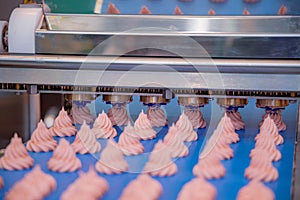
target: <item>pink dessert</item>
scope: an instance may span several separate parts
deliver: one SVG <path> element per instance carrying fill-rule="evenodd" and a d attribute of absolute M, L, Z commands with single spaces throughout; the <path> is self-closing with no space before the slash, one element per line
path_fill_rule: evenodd
<path fill-rule="evenodd" d="M 189 119 L 188 118 L 185 114 L 184 111 L 180 116 L 177 122 L 176 121 L 176 126 L 178 130 L 179 134 L 180 134 L 183 140 L 189 142 L 194 141 L 198 139 L 198 137 L 197 133 L 193 130 L 193 126 Z"/>
<path fill-rule="evenodd" d="M 279 8 L 278 13 L 278 15 L 283 15 L 287 14 L 288 9 L 287 8 L 285 5 L 283 5 Z"/>
<path fill-rule="evenodd" d="M 192 180 L 184 185 L 179 193 L 177 197 L 177 200 L 214 200 L 216 197 L 217 190 L 216 189 L 213 185 L 208 182 L 203 178 L 199 177 L 193 179 Z"/>
<path fill-rule="evenodd" d="M 91 153 L 92 154 L 100 151 L 101 147 L 100 143 L 97 142 L 95 135 L 91 130 L 89 126 L 84 121 L 83 124 L 78 132 L 74 141 L 71 146 L 72 146 L 75 152 L 81 154 Z"/>
<path fill-rule="evenodd" d="M 40 121 L 37 126 L 37 127 L 33 132 L 30 139 L 27 143 L 26 146 L 27 150 L 37 152 L 48 152 L 54 150 L 57 144 L 58 143 L 54 140 L 52 135 L 45 125 L 41 119 Z"/>
<path fill-rule="evenodd" d="M 231 119 L 231 123 L 232 123 L 235 129 L 236 130 L 240 130 L 245 128 L 245 124 L 242 119 L 242 117 L 240 113 L 240 112 L 233 110 L 229 111 L 226 111 L 226 115 Z"/>
<path fill-rule="evenodd" d="M 54 125 L 50 128 L 50 132 L 51 132 L 53 136 L 57 136 L 62 137 L 67 136 L 71 136 L 76 134 L 76 130 L 75 126 L 72 125 L 72 121 L 65 110 L 62 108 L 55 120 L 54 123 Z"/>
<path fill-rule="evenodd" d="M 199 108 L 195 109 L 188 109 L 186 107 L 184 112 L 185 114 L 188 118 L 192 124 L 194 129 L 203 128 L 207 127 L 206 126 L 206 122 L 204 118 L 203 117 L 202 113 Z"/>
<path fill-rule="evenodd" d="M 136 134 L 143 140 L 145 140 L 152 139 L 156 137 L 156 133 L 155 130 L 152 129 L 152 127 L 151 123 L 146 114 L 144 114 L 143 109 L 135 122 L 134 126 Z"/>
<path fill-rule="evenodd" d="M 249 182 L 249 184 L 241 188 L 239 191 L 236 199 L 239 200 L 252 200 L 256 199 L 269 200 L 274 200 L 275 198 L 275 196 L 272 190 L 267 187 L 262 183 L 256 180 L 252 180 L 254 181 Z"/>
<path fill-rule="evenodd" d="M 171 157 L 171 153 L 168 147 L 160 140 L 159 140 L 155 146 L 149 157 L 149 161 L 145 164 L 143 171 L 143 172 L 151 174 L 153 176 L 158 176 L 162 177 L 167 176 L 171 176 L 175 174 L 178 170 L 176 164 L 172 161 Z"/>
<path fill-rule="evenodd" d="M 259 125 L 260 126 L 262 125 L 264 121 L 268 116 L 273 120 L 276 125 L 278 129 L 278 131 L 282 131 L 286 130 L 286 124 L 283 122 L 282 117 L 280 110 L 278 111 L 267 111 L 266 109 L 266 113 L 263 115 L 262 120 Z"/>
<path fill-rule="evenodd" d="M 224 0 L 210 0 L 211 2 L 216 3 L 224 3 L 226 1 Z"/>
<path fill-rule="evenodd" d="M 132 155 L 136 155 L 140 154 L 144 152 L 144 148 L 140 141 L 140 139 L 135 132 L 135 131 L 134 127 L 130 125 L 130 122 L 124 129 L 124 130 L 120 136 L 119 138 L 118 145 L 118 146 L 124 154 L 124 155 L 128 156 Z"/>
<path fill-rule="evenodd" d="M 169 129 L 167 134 L 164 138 L 164 144 L 168 146 L 171 152 L 171 155 L 173 158 L 178 157 L 184 157 L 188 155 L 189 151 L 187 147 L 185 145 L 183 141 L 180 136 L 176 127 L 173 122 L 173 124 Z"/>
<path fill-rule="evenodd" d="M 159 106 L 152 106 L 154 107 L 148 106 L 147 115 L 147 116 L 151 123 L 152 127 L 162 127 L 166 125 L 167 125 L 167 121 L 164 110 Z"/>
<path fill-rule="evenodd" d="M 60 198 L 62 200 L 69 200 L 94 199 L 98 199 L 103 197 L 108 190 L 109 188 L 108 182 L 103 178 L 97 175 L 97 174 L 93 168 L 91 168 L 88 172 L 84 173 L 85 172 L 80 172 L 78 178 L 70 185 L 68 187 L 62 194 Z"/>
<path fill-rule="evenodd" d="M 226 138 L 225 134 L 222 134 L 222 132 L 218 132 L 218 130 L 215 130 L 213 134 L 209 140 L 208 141 L 205 147 L 208 151 L 210 147 L 211 152 L 212 151 L 217 155 L 220 160 L 229 159 L 231 159 L 234 155 L 234 153 L 230 146 L 230 143 L 228 143 L 228 139 Z"/>
<path fill-rule="evenodd" d="M 105 174 L 119 174 L 128 170 L 128 164 L 124 158 L 123 156 L 123 152 L 118 148 L 117 144 L 113 139 L 109 139 L 107 142 L 106 148 L 102 151 L 100 158 L 100 160 L 96 163 L 95 167 L 98 172 Z"/>
<path fill-rule="evenodd" d="M 213 151 L 212 151 L 207 154 L 203 153 L 200 156 L 198 163 L 194 166 L 193 171 L 194 176 L 200 177 L 208 179 L 217 179 L 221 178 L 225 175 L 226 171 L 224 167 L 220 161 L 218 154 L 217 154 Z"/>
<path fill-rule="evenodd" d="M 0 176 L 0 189 L 3 188 L 4 184 L 3 178 Z"/>
<path fill-rule="evenodd" d="M 175 15 L 182 15 L 183 13 L 180 8 L 180 7 L 176 5 L 174 12 Z"/>
<path fill-rule="evenodd" d="M 271 119 L 269 115 L 264 121 L 260 128 L 260 133 L 255 137 L 255 141 L 257 141 L 262 135 L 266 135 L 272 137 L 276 145 L 278 145 L 283 144 L 284 140 L 282 136 L 279 133 L 276 125 L 272 119 Z"/>
<path fill-rule="evenodd" d="M 73 172 L 81 168 L 82 165 L 80 160 L 76 157 L 76 154 L 72 147 L 68 141 L 64 139 L 61 139 L 56 149 L 54 150 L 53 155 L 48 162 L 48 169 L 55 172 Z"/>
<path fill-rule="evenodd" d="M 140 9 L 140 14 L 145 15 L 151 14 L 151 11 L 146 7 L 148 6 L 142 6 L 141 11 Z"/>
<path fill-rule="evenodd" d="M 33 169 L 33 170 L 25 175 L 20 181 L 16 182 L 10 190 L 6 193 L 5 198 L 5 199 L 9 200 L 20 199 L 27 200 L 39 199 L 43 199 L 56 189 L 56 183 L 55 179 L 51 176 L 43 172 L 38 165 Z"/>
<path fill-rule="evenodd" d="M 271 137 L 266 135 L 262 135 L 256 142 L 255 147 L 253 150 L 251 150 L 250 156 L 251 158 L 255 156 L 260 154 L 262 152 L 260 151 L 265 151 L 265 152 L 269 158 L 273 161 L 277 161 L 281 159 L 281 154 L 279 150 L 277 149 L 273 139 Z"/>
<path fill-rule="evenodd" d="M 128 114 L 126 109 L 125 106 L 120 106 L 114 105 L 109 109 L 108 114 L 108 116 L 113 126 L 114 125 L 120 126 L 127 125 L 129 121 L 130 122 Z"/>
<path fill-rule="evenodd" d="M 13 170 L 20 170 L 27 169 L 33 166 L 34 162 L 35 161 L 31 158 L 22 142 L 22 138 L 18 137 L 17 133 L 15 133 L 13 137 L 11 139 L 10 143 L 6 148 L 4 154 L 0 159 L 0 169 Z"/>
<path fill-rule="evenodd" d="M 126 186 L 121 195 L 119 199 L 122 200 L 132 200 L 136 199 L 143 200 L 152 200 L 159 199 L 163 189 L 162 190 L 162 185 L 157 181 L 150 177 L 149 175 L 145 174 L 140 174 L 136 179 L 132 181 Z"/>
<path fill-rule="evenodd" d="M 92 116 L 89 109 L 87 106 L 81 107 L 80 107 L 75 104 L 72 105 L 71 114 L 73 121 L 74 124 L 81 124 L 85 121 L 87 124 L 91 124 L 94 120 L 93 114 Z"/>
<path fill-rule="evenodd" d="M 216 12 L 212 9 L 211 8 L 208 12 L 208 15 L 216 15 Z"/>
<path fill-rule="evenodd" d="M 94 123 L 92 130 L 96 137 L 97 138 L 112 138 L 118 135 L 117 134 L 116 130 L 112 127 L 112 124 L 106 113 L 103 110 L 102 113 L 98 115 L 98 116 Z"/>
<path fill-rule="evenodd" d="M 256 3 L 260 0 L 242 0 L 246 3 L 248 3 L 253 4 L 251 3 Z"/>
<path fill-rule="evenodd" d="M 112 3 L 109 3 L 107 10 L 107 14 L 120 14 L 120 12 L 118 8 Z"/>
<path fill-rule="evenodd" d="M 277 180 L 279 175 L 277 170 L 272 164 L 272 162 L 267 153 L 263 151 L 260 152 L 260 153 L 253 157 L 252 158 L 249 166 L 245 171 L 245 177 L 246 177 L 251 180 L 257 180 L 267 182 L 273 181 Z"/>
<path fill-rule="evenodd" d="M 246 8 L 245 7 L 242 14 L 245 15 L 250 15 L 250 13 L 248 9 Z"/>

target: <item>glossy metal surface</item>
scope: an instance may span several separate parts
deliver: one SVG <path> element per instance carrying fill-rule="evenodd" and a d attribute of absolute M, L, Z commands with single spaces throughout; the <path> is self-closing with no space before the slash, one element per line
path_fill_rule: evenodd
<path fill-rule="evenodd" d="M 107 55 L 121 56 L 122 55 L 141 56 L 198 57 L 270 58 L 300 58 L 300 17 L 284 16 L 262 16 L 218 17 L 180 16 L 158 16 L 153 15 L 149 16 L 124 15 L 120 16 L 100 15 L 72 15 L 53 14 L 45 16 L 50 30 L 36 30 L 36 53 L 47 54 Z"/>

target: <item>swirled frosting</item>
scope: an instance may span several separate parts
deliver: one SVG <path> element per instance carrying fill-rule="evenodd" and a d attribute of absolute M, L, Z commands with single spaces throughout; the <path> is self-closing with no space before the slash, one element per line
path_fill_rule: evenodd
<path fill-rule="evenodd" d="M 250 200 L 257 199 L 270 200 L 274 200 L 275 198 L 275 196 L 272 190 L 267 187 L 262 183 L 256 180 L 252 180 L 254 181 L 249 182 L 249 184 L 245 186 L 240 189 L 237 196 L 237 200 Z"/>
<path fill-rule="evenodd" d="M 207 127 L 206 126 L 206 123 L 205 118 L 204 120 L 201 110 L 200 112 L 200 108 L 195 109 L 191 109 L 185 108 L 184 112 L 185 114 L 188 118 L 192 124 L 194 129 L 203 128 Z"/>
<path fill-rule="evenodd" d="M 231 111 L 226 111 L 226 115 L 230 118 L 233 125 L 235 129 L 236 130 L 240 130 L 245 128 L 245 124 L 243 120 L 242 121 L 242 117 L 240 113 L 241 112 L 239 112 L 235 110 L 229 110 Z"/>
<path fill-rule="evenodd" d="M 54 123 L 54 125 L 50 128 L 50 132 L 51 132 L 53 136 L 57 136 L 62 137 L 67 136 L 71 136 L 76 134 L 76 128 L 72 125 L 72 121 L 65 110 L 62 108 L 55 120 Z"/>
<path fill-rule="evenodd" d="M 217 179 L 222 177 L 225 175 L 226 171 L 224 167 L 220 161 L 219 156 L 214 152 L 216 151 L 212 151 L 207 154 L 202 156 L 200 156 L 198 163 L 194 166 L 193 171 L 194 176 L 200 177 L 208 179 Z"/>
<path fill-rule="evenodd" d="M 0 169 L 13 170 L 21 170 L 29 168 L 34 165 L 34 160 L 31 158 L 22 142 L 22 139 L 18 137 L 17 133 L 15 133 L 13 137 L 11 139 L 10 143 L 6 148 L 4 154 L 0 159 Z"/>
<path fill-rule="evenodd" d="M 273 161 L 277 161 L 281 159 L 281 154 L 279 150 L 277 149 L 273 139 L 269 136 L 265 135 L 261 135 L 257 141 L 256 140 L 255 148 L 251 151 L 250 156 L 251 158 L 261 153 L 261 151 L 265 151 L 265 152 L 269 158 Z"/>
<path fill-rule="evenodd" d="M 279 176 L 278 173 L 277 169 L 272 165 L 272 161 L 264 151 L 260 151 L 260 153 L 253 157 L 252 158 L 249 166 L 245 171 L 245 177 L 252 180 L 258 180 L 268 182 L 277 180 L 278 176 Z"/>
<path fill-rule="evenodd" d="M 143 171 L 144 172 L 148 173 L 154 176 L 158 176 L 162 177 L 167 176 L 171 176 L 175 174 L 178 170 L 176 164 L 172 161 L 171 156 L 171 152 L 169 148 L 161 141 L 163 140 L 159 140 L 155 146 L 149 157 L 149 161 L 145 164 Z"/>
<path fill-rule="evenodd" d="M 64 139 L 61 139 L 56 149 L 54 150 L 53 155 L 48 162 L 48 169 L 52 171 L 59 172 L 72 172 L 77 170 L 81 168 L 82 165 L 80 160 L 76 157 L 76 154 L 72 147 L 68 141 Z"/>
<path fill-rule="evenodd" d="M 167 125 L 167 119 L 164 110 L 159 106 L 148 106 L 147 112 L 147 116 L 151 123 L 152 127 L 162 127 L 166 125 Z"/>
<path fill-rule="evenodd" d="M 170 147 L 169 148 L 171 152 L 171 155 L 173 158 L 178 157 L 182 157 L 187 156 L 189 152 L 183 141 L 180 136 L 176 127 L 173 122 L 171 127 L 169 128 L 168 132 L 164 138 L 164 144 L 165 144 Z"/>
<path fill-rule="evenodd" d="M 97 175 L 97 174 L 93 168 L 91 168 L 88 172 L 84 173 L 84 172 L 79 173 L 79 177 L 70 185 L 68 187 L 62 194 L 60 198 L 62 200 L 69 200 L 94 199 L 98 199 L 103 197 L 108 190 L 109 188 L 108 182 L 103 178 Z"/>
<path fill-rule="evenodd" d="M 156 133 L 155 130 L 152 129 L 152 127 L 151 123 L 146 114 L 144 114 L 143 109 L 135 122 L 134 126 L 136 134 L 143 140 L 145 140 L 152 139 L 156 137 Z"/>
<path fill-rule="evenodd" d="M 182 139 L 185 141 L 189 142 L 194 141 L 198 139 L 198 137 L 197 133 L 193 130 L 193 126 L 192 124 L 184 112 L 180 115 L 180 116 L 177 122 L 176 121 L 176 126 L 178 130 L 179 134 L 181 134 Z"/>
<path fill-rule="evenodd" d="M 220 121 L 217 127 L 217 130 L 221 132 L 224 137 L 226 137 L 228 141 L 228 143 L 235 143 L 239 141 L 239 136 L 235 131 L 235 129 L 232 123 L 232 120 L 228 117 L 226 112 Z"/>
<path fill-rule="evenodd" d="M 4 185 L 4 181 L 2 177 L 0 175 L 0 190 Z"/>
<path fill-rule="evenodd" d="M 105 174 L 119 174 L 127 170 L 128 170 L 128 164 L 124 158 L 123 155 L 122 151 L 119 149 L 116 143 L 113 139 L 109 139 L 107 142 L 107 146 L 106 147 L 102 152 L 101 157 L 100 155 L 100 160 L 96 163 L 95 167 L 98 172 Z"/>
<path fill-rule="evenodd" d="M 87 106 L 81 107 L 80 107 L 75 104 L 72 105 L 71 114 L 73 121 L 74 124 L 81 124 L 85 121 L 87 124 L 91 124 L 94 120 L 94 118 L 92 114 L 90 112 L 89 108 Z"/>
<path fill-rule="evenodd" d="M 140 141 L 140 139 L 136 133 L 135 135 L 135 130 L 133 126 L 130 125 L 130 122 L 124 129 L 123 133 L 120 135 L 118 143 L 118 147 L 121 149 L 124 154 L 125 155 L 129 156 L 130 155 L 137 155 L 144 152 L 144 148 Z"/>
<path fill-rule="evenodd" d="M 158 199 L 162 192 L 162 185 L 157 181 L 146 174 L 141 174 L 134 180 L 130 182 L 122 192 L 122 193 L 119 199 L 122 200 L 130 200 L 134 199 L 145 200 L 153 200 Z"/>
<path fill-rule="evenodd" d="M 76 136 L 74 141 L 71 146 L 72 146 L 75 152 L 81 154 L 91 153 L 92 154 L 100 151 L 101 147 L 100 143 L 97 142 L 95 135 L 91 130 L 89 126 L 84 121 L 81 127 Z"/>
<path fill-rule="evenodd" d="M 121 106 L 114 105 L 109 109 L 108 113 L 108 117 L 113 125 L 121 126 L 126 125 L 127 125 L 130 120 L 129 119 L 129 118 L 125 105 Z"/>
<path fill-rule="evenodd" d="M 19 199 L 31 200 L 34 199 L 43 199 L 56 189 L 56 183 L 55 179 L 51 176 L 43 172 L 38 165 L 33 169 L 33 170 L 25 175 L 24 178 L 17 182 L 15 184 L 6 194 L 4 198 L 8 200 Z"/>
<path fill-rule="evenodd" d="M 40 121 L 37 126 L 37 127 L 33 132 L 29 141 L 28 141 L 26 146 L 27 150 L 37 152 L 48 152 L 54 150 L 57 144 L 57 143 L 53 138 L 52 134 L 50 132 L 46 127 L 42 120 L 40 120 Z"/>
<path fill-rule="evenodd" d="M 282 118 L 281 111 L 279 110 L 275 112 L 276 111 L 272 111 L 272 112 L 268 110 L 264 111 L 267 112 L 262 116 L 262 120 L 259 125 L 260 127 L 264 122 L 264 121 L 268 116 L 273 120 L 276 125 L 278 129 L 278 131 L 282 131 L 286 130 L 286 125 L 283 121 Z"/>
<path fill-rule="evenodd" d="M 203 178 L 198 177 L 196 178 L 195 178 L 190 181 L 183 186 L 177 197 L 177 200 L 214 200 L 216 197 L 216 193 L 217 193 L 216 189 L 212 184 L 208 182 Z"/>
<path fill-rule="evenodd" d="M 255 141 L 257 141 L 262 135 L 266 135 L 272 137 L 276 145 L 279 145 L 283 143 L 284 141 L 283 137 L 279 134 L 277 127 L 273 120 L 269 117 L 271 116 L 267 116 L 267 117 L 264 121 L 260 128 L 260 133 L 255 137 Z"/>
<path fill-rule="evenodd" d="M 106 113 L 105 114 L 104 109 L 101 114 L 100 113 L 94 123 L 92 130 L 96 137 L 97 138 L 112 138 L 116 136 L 117 134 L 116 130 L 112 127 L 112 124 Z"/>

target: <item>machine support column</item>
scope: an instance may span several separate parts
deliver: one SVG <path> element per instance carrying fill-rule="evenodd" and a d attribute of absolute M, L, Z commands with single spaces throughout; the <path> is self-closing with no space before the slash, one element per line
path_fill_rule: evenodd
<path fill-rule="evenodd" d="M 37 85 L 28 85 L 27 89 L 29 102 L 28 100 L 29 106 L 28 104 L 29 110 L 29 132 L 30 136 L 31 134 L 34 130 L 36 128 L 37 124 L 41 117 L 40 100 L 40 95 L 37 88 Z"/>

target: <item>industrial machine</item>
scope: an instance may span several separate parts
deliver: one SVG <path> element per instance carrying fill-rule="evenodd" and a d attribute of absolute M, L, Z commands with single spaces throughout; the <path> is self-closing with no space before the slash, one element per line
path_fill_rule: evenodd
<path fill-rule="evenodd" d="M 23 129 L 27 139 L 41 117 L 41 94 L 57 94 L 65 96 L 60 101 L 62 106 L 65 101 L 93 101 L 98 96 L 102 96 L 103 101 L 114 104 L 130 104 L 132 97 L 138 97 L 143 104 L 160 106 L 167 104 L 174 98 L 178 99 L 178 106 L 205 107 L 211 99 L 226 110 L 242 110 L 248 103 L 249 99 L 255 100 L 257 109 L 264 109 L 268 111 L 277 112 L 292 104 L 297 103 L 300 95 L 300 16 L 235 16 L 143 15 L 114 15 L 45 13 L 41 5 L 29 6 L 23 5 L 13 11 L 9 21 L 1 23 L 0 85 L 1 97 L 16 93 L 24 98 L 29 105 L 19 109 L 27 109 Z M 300 198 L 299 190 L 300 170 L 299 146 L 296 145 L 293 178 L 294 182 L 292 195 L 295 200 Z M 297 109 L 298 119 L 293 119 L 295 124 L 299 125 L 299 108 Z M 8 102 L 7 98 L 0 102 Z"/>

